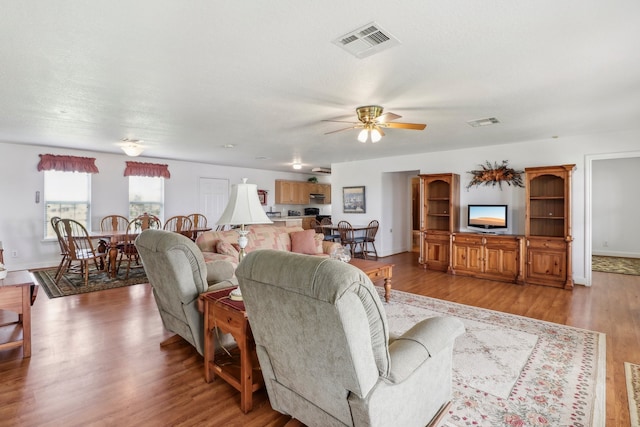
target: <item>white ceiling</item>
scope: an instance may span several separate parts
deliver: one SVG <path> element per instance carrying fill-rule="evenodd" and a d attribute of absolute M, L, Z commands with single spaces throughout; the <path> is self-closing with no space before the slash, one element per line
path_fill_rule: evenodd
<path fill-rule="evenodd" d="M 0 141 L 122 153 L 117 143 L 123 138 L 145 140 L 145 156 L 290 171 L 292 162 L 303 163 L 303 171 L 337 162 L 543 139 L 608 131 L 640 127 L 640 0 L 385 1 L 301 0 L 257 1 L 194 1 L 156 0 L 116 1 L 4 1 L 0 10 Z M 355 120 L 355 107 L 374 103 L 402 116 L 401 122 L 428 123 L 424 131 L 390 129 L 378 144 L 356 142 L 356 130 L 323 135 L 344 125 L 321 120 Z M 400 40 L 400 45 L 360 60 L 331 43 L 334 39 L 373 21 Z M 498 117 L 500 124 L 472 129 L 466 121 L 488 117 Z"/>

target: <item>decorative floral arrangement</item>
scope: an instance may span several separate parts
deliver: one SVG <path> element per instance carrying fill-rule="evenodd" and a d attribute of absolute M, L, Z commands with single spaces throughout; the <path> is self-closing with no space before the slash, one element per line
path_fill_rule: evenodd
<path fill-rule="evenodd" d="M 474 176 L 466 188 L 468 189 L 474 185 L 478 186 L 482 184 L 495 186 L 496 182 L 502 190 L 502 182 L 506 182 L 510 186 L 512 185 L 520 187 L 524 187 L 524 184 L 521 175 L 524 171 L 517 171 L 508 167 L 508 160 L 503 160 L 501 166 L 495 161 L 493 165 L 488 161 L 480 165 L 481 169 L 466 172 Z"/>

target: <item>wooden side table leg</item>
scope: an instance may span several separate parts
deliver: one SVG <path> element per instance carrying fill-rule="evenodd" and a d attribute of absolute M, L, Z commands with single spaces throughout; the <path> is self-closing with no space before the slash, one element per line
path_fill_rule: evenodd
<path fill-rule="evenodd" d="M 31 295 L 30 286 L 22 286 L 22 316 L 23 342 L 23 357 L 27 358 L 31 357 L 31 317 L 30 313 L 31 307 Z"/>
<path fill-rule="evenodd" d="M 385 301 L 388 302 L 390 301 L 390 294 L 392 286 L 391 285 L 391 278 L 389 277 L 390 278 L 385 278 L 384 282 L 385 296 Z"/>
<path fill-rule="evenodd" d="M 253 369 L 251 360 L 250 347 L 248 340 L 247 333 L 245 332 L 243 337 L 241 340 L 237 340 L 240 352 L 241 360 L 241 409 L 245 414 L 252 410 L 253 380 Z"/>
<path fill-rule="evenodd" d="M 208 384 L 215 378 L 210 366 L 214 361 L 215 352 L 214 343 L 212 337 L 213 333 L 210 319 L 214 313 L 211 313 L 210 303 L 205 300 L 204 309 L 204 331 L 205 335 L 204 340 L 204 368 L 205 380 Z"/>

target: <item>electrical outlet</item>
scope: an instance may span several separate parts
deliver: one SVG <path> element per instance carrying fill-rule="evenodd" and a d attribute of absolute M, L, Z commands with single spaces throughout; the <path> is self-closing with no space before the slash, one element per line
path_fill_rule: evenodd
<path fill-rule="evenodd" d="M 608 241 L 604 241 L 603 243 L 603 247 L 608 247 Z"/>
<path fill-rule="evenodd" d="M 11 251 L 11 255 L 13 258 L 17 258 L 18 256 L 18 252 L 17 250 L 13 250 Z"/>

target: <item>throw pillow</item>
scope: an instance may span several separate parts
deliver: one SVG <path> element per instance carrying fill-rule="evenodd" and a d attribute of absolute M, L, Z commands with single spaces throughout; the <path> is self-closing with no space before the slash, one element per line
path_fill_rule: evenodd
<path fill-rule="evenodd" d="M 318 253 L 315 237 L 315 230 L 310 229 L 308 230 L 294 232 L 290 233 L 291 241 L 291 251 L 296 253 L 307 254 L 313 255 Z"/>
<path fill-rule="evenodd" d="M 223 240 L 219 240 L 216 245 L 216 251 L 217 253 L 236 257 L 237 258 L 239 254 L 238 250 L 231 244 Z"/>
<path fill-rule="evenodd" d="M 321 233 L 316 233 L 314 237 L 316 245 L 316 253 L 318 254 L 323 253 L 323 247 L 324 235 Z"/>

